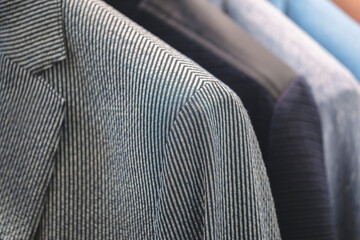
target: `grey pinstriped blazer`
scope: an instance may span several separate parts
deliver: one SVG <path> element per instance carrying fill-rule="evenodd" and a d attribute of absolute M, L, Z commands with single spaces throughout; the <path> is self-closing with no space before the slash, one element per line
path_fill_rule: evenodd
<path fill-rule="evenodd" d="M 99 0 L 0 0 L 0 239 L 253 239 L 279 239 L 279 232 L 268 180 L 251 124 L 240 100 L 229 88 L 198 66 Z"/>

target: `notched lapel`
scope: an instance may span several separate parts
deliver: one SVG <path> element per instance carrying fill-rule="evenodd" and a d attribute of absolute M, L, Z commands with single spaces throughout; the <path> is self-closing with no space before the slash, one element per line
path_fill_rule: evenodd
<path fill-rule="evenodd" d="M 29 72 L 0 54 L 0 239 L 29 239 L 34 232 L 40 220 L 45 193 L 48 187 L 54 166 L 54 154 L 57 150 L 64 113 L 64 99 L 40 78 L 32 76 Z"/>

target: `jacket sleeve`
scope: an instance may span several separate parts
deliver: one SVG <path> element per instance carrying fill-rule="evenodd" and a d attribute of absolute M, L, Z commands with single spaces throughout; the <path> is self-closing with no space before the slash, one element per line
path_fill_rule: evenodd
<path fill-rule="evenodd" d="M 167 142 L 165 153 L 161 184 L 160 196 L 155 219 L 155 233 L 157 239 L 280 239 L 280 235 L 268 179 L 257 141 L 248 116 L 240 100 L 227 86 L 217 82 L 209 82 L 204 85 L 185 103 L 172 126 Z"/>

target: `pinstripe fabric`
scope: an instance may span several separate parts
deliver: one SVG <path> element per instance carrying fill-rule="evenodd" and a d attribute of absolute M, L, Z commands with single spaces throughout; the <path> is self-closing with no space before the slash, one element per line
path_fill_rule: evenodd
<path fill-rule="evenodd" d="M 265 161 L 267 156 L 269 132 L 272 112 L 276 100 L 292 81 L 296 78 L 296 74 L 288 67 L 245 33 L 229 18 L 221 11 L 206 1 L 200 0 L 151 0 L 147 1 L 131 0 L 105 0 L 110 4 L 136 22 L 197 63 L 226 84 L 240 97 L 249 115 L 259 143 Z M 130 1 L 136 8 L 129 6 Z"/>
<path fill-rule="evenodd" d="M 254 183 L 265 181 L 261 155 L 251 135 L 253 133 L 246 130 L 250 125 L 250 121 L 241 117 L 244 113 L 239 100 L 229 89 L 224 90 L 221 84 L 207 84 L 194 94 L 183 107 L 176 120 L 170 133 L 165 153 L 163 177 L 164 181 L 161 190 L 161 197 L 158 215 L 159 229 L 157 233 L 161 236 L 169 236 L 165 239 L 172 239 L 182 235 L 184 239 L 266 239 L 279 238 L 277 226 L 264 224 L 277 217 L 272 213 L 267 216 L 263 214 L 269 206 L 264 205 L 271 197 L 270 192 L 260 196 L 255 192 L 267 192 L 265 187 Z M 182 183 L 185 179 L 189 179 L 189 187 L 185 187 Z M 179 223 L 171 227 L 166 226 L 173 222 Z M 244 184 L 244 188 L 239 188 L 240 182 Z M 182 212 L 184 208 L 192 210 Z M 199 220 L 198 215 L 205 216 Z M 253 161 L 247 162 L 251 157 Z M 221 231 L 213 231 L 217 228 Z"/>
<path fill-rule="evenodd" d="M 53 62 L 65 59 L 65 48 L 61 23 L 62 15 L 59 9 L 61 6 L 61 1 L 55 0 L 37 0 L 36 4 L 29 0 L 25 1 L 16 0 L 12 1 L 0 1 L 0 43 L 1 53 L 7 55 L 11 56 L 12 60 L 32 72 L 40 71 L 49 68 Z"/>
<path fill-rule="evenodd" d="M 329 194 L 324 163 L 324 158 L 321 126 L 318 109 L 311 91 L 306 80 L 301 77 L 297 77 L 283 64 L 256 45 L 252 39 L 243 34 L 241 29 L 223 13 L 206 1 L 200 0 L 160 0 L 132 1 L 106 0 L 111 4 L 163 40 L 192 59 L 227 84 L 241 99 L 249 115 L 256 134 L 267 170 L 274 199 L 281 234 L 283 239 L 335 239 L 333 219 L 329 202 Z M 243 69 L 248 65 L 243 62 L 256 66 L 251 68 L 263 73 L 265 69 L 271 69 L 271 74 L 265 74 L 268 85 L 264 85 L 256 78 L 250 78 L 244 75 Z M 123 4 L 127 2 L 137 5 L 135 9 Z M 231 61 L 232 56 L 238 60 Z M 240 61 L 242 64 L 233 64 Z M 262 58 L 262 63 L 257 59 Z"/>
<path fill-rule="evenodd" d="M 46 167 L 34 168 L 33 174 L 44 174 L 42 181 L 3 163 L 19 159 L 9 154 L 2 161 L 0 172 L 14 171 L 13 181 L 25 180 L 31 186 L 26 190 L 34 194 L 28 201 L 22 191 L 14 191 L 25 200 L 15 206 L 10 205 L 9 211 L 18 210 L 25 218 L 14 219 L 3 213 L 4 207 L 0 208 L 0 239 L 29 239 L 36 229 L 35 239 L 279 239 L 279 232 L 269 185 L 256 138 L 243 105 L 233 92 L 204 70 L 99 0 L 65 0 L 61 3 L 63 14 L 64 36 L 57 35 L 66 41 L 66 59 L 53 63 L 51 69 L 40 61 L 32 67 L 22 64 L 6 49 L 17 46 L 18 42 L 2 43 L 0 51 L 11 58 L 14 66 L 23 65 L 29 77 L 41 77 L 43 85 L 50 85 L 47 89 L 65 100 L 56 104 L 40 95 L 43 87 L 32 92 L 25 103 L 36 109 L 47 110 L 58 109 L 64 103 L 64 116 L 60 130 L 58 125 L 60 113 L 43 116 L 44 122 L 29 122 L 29 126 L 44 126 L 41 133 L 35 132 L 29 139 L 42 139 L 48 148 L 37 145 L 24 150 L 35 152 L 32 161 L 39 165 L 44 161 L 55 166 L 52 172 Z M 46 12 L 49 8 L 40 1 L 28 0 L 17 6 L 18 12 L 10 7 L 1 11 L 20 26 L 22 6 L 30 6 Z M 11 187 L 11 183 L 0 186 L 0 200 L 8 197 L 7 190 Z M 57 145 L 55 157 L 38 155 L 44 151 Z M 40 44 L 38 50 L 40 55 L 48 52 L 48 46 Z M 19 100 L 11 98 L 6 106 L 16 105 Z M 0 98 L 5 100 L 7 88 L 0 90 Z M 27 20 L 38 19 L 36 10 Z M 43 31 L 44 35 L 51 36 L 51 28 Z M 7 138 L 0 135 L 1 146 L 6 142 Z M 14 107 L 14 113 L 20 116 L 23 112 Z M 17 144 L 12 144 L 11 151 L 17 151 Z M 5 79 L 13 79 L 9 73 L 5 73 Z M 60 142 L 56 144 L 54 136 L 60 136 Z M 13 133 L 12 128 L 4 127 L 5 131 Z M 40 190 L 44 193 L 46 188 L 48 194 L 35 194 Z M 6 1 L 2 1 L 3 5 L 13 5 Z M 2 157 L 6 148 L 0 148 Z M 2 64 L 2 68 L 8 69 L 8 65 Z M 60 0 L 54 2 L 60 7 Z M 12 32 L 2 25 L 6 32 Z M 47 69 L 38 72 L 33 69 Z"/>
<path fill-rule="evenodd" d="M 31 76 L 28 72 L 12 62 L 4 56 L 0 54 L 0 94 L 1 98 L 0 113 L 0 233 L 0 239 L 23 239 L 23 236 L 33 235 L 35 226 L 39 223 L 45 192 L 54 168 L 53 158 L 59 138 L 59 130 L 64 114 L 63 108 L 64 104 L 63 99 L 40 79 Z"/>

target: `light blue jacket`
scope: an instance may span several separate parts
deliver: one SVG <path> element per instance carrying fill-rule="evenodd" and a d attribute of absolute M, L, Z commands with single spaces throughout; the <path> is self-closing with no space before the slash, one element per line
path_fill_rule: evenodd
<path fill-rule="evenodd" d="M 303 0 L 299 1 L 287 0 L 268 0 L 271 2 L 279 9 L 282 11 L 298 25 L 331 53 L 349 69 L 360 81 L 360 25 L 350 17 L 332 2 L 327 0 Z"/>

